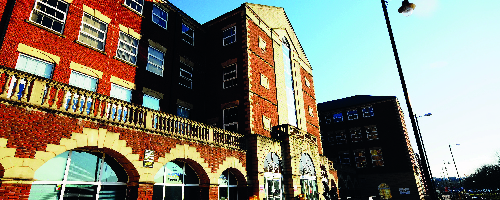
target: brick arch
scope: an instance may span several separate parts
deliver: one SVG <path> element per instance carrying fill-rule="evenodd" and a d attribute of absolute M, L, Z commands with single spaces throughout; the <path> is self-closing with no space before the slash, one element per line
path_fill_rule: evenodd
<path fill-rule="evenodd" d="M 178 161 L 183 162 L 189 165 L 195 172 L 198 176 L 200 182 L 200 186 L 205 185 L 209 185 L 210 183 L 210 178 L 203 167 L 200 164 L 193 160 L 188 158 L 178 158 L 171 161 Z"/>
<path fill-rule="evenodd" d="M 216 172 L 217 173 L 213 173 L 210 180 L 211 180 L 211 184 L 218 184 L 218 179 L 220 175 L 221 174 L 226 170 L 230 170 L 236 177 L 238 182 L 238 186 L 246 185 L 247 182 L 245 176 L 246 172 L 246 168 L 241 164 L 237 158 L 230 156 L 232 157 L 227 157 L 219 167 Z"/>
<path fill-rule="evenodd" d="M 130 165 L 139 160 L 139 154 L 132 154 L 132 148 L 126 146 L 126 141 L 119 139 L 119 133 L 108 132 L 107 129 L 97 129 L 83 128 L 82 133 L 72 133 L 70 138 L 61 138 L 59 144 L 47 144 L 45 151 L 36 151 L 34 158 L 18 158 L 14 156 L 16 149 L 3 147 L 6 140 L 0 140 L 0 150 L 4 151 L 4 157 L 0 159 L 0 164 L 4 165 L 5 168 L 4 178 L 21 178 L 29 180 L 33 180 L 35 171 L 49 160 L 62 153 L 69 150 L 79 149 L 100 150 L 107 152 L 116 159 L 117 157 L 120 163 L 129 173 L 129 181 L 136 184 L 140 174 L 138 174 L 135 165 Z"/>

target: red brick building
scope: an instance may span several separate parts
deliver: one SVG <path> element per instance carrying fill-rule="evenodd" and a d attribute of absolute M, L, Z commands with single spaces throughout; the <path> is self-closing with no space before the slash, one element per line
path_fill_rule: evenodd
<path fill-rule="evenodd" d="M 202 25 L 167 1 L 124 0 L 120 1 L 42 0 L 8 0 L 0 3 L 0 70 L 1 76 L 0 113 L 0 199 L 64 199 L 77 198 L 102 199 L 246 199 L 254 195 L 262 199 L 293 199 L 302 194 L 311 199 L 327 199 L 336 192 L 336 172 L 327 158 L 323 156 L 313 83 L 312 69 L 285 13 L 283 8 L 246 3 L 232 11 Z"/>

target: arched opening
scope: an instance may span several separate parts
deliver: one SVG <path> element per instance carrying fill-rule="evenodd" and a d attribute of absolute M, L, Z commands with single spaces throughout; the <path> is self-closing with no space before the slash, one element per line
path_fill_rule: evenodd
<path fill-rule="evenodd" d="M 165 165 L 158 171 L 154 177 L 155 184 L 153 190 L 153 199 L 170 200 L 195 199 L 200 199 L 201 195 L 200 190 L 200 179 L 198 175 L 192 167 L 188 163 L 177 160 L 169 162 Z"/>
<path fill-rule="evenodd" d="M 127 186 L 128 176 L 126 172 L 118 162 L 111 156 L 100 151 L 70 150 L 56 156 L 48 161 L 37 170 L 34 175 L 35 180 L 32 184 L 29 199 L 34 200 L 59 199 L 125 199 L 127 195 Z"/>
<path fill-rule="evenodd" d="M 266 195 L 265 200 L 279 200 L 284 199 L 284 191 L 283 178 L 281 174 L 282 169 L 280 165 L 281 161 L 276 153 L 269 153 L 266 157 L 264 161 L 264 171 L 265 191 Z"/>
<path fill-rule="evenodd" d="M 219 200 L 237 200 L 238 198 L 238 190 L 237 185 L 238 187 L 238 182 L 236 176 L 228 169 L 223 172 L 219 177 L 218 181 L 219 187 Z"/>
<path fill-rule="evenodd" d="M 315 200 L 319 199 L 319 196 L 317 187 L 316 174 L 313 162 L 309 155 L 305 153 L 304 152 L 301 156 L 300 162 L 299 169 L 301 175 L 300 180 L 301 189 L 301 193 L 305 195 L 306 199 L 313 200 Z"/>

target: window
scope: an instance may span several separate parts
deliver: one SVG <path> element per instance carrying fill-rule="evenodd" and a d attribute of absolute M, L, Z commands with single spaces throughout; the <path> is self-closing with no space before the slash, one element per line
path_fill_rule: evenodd
<path fill-rule="evenodd" d="M 308 106 L 308 112 L 310 116 L 314 117 L 314 111 L 312 107 Z"/>
<path fill-rule="evenodd" d="M 120 59 L 133 64 L 136 64 L 137 57 L 138 41 L 137 39 L 125 33 L 120 31 L 119 36 L 119 41 L 116 56 Z"/>
<path fill-rule="evenodd" d="M 369 126 L 364 128 L 366 128 L 367 139 L 370 140 L 374 140 L 378 139 L 378 135 L 377 128 L 376 126 Z"/>
<path fill-rule="evenodd" d="M 238 85 L 237 84 L 237 66 L 236 64 L 232 64 L 232 65 L 227 66 L 224 68 L 223 69 L 223 87 L 224 89 Z"/>
<path fill-rule="evenodd" d="M 158 7 L 159 6 L 154 5 L 153 7 L 152 14 L 152 21 L 165 29 L 167 29 L 168 13 Z"/>
<path fill-rule="evenodd" d="M 191 89 L 192 89 L 192 80 L 193 68 L 190 66 L 189 66 L 183 62 L 181 62 L 180 69 L 180 76 L 179 74 L 180 79 L 179 80 L 179 84 Z"/>
<path fill-rule="evenodd" d="M 62 34 L 64 27 L 68 9 L 68 5 L 65 1 L 57 0 L 37 0 L 34 7 L 32 11 L 30 20 L 35 23 L 39 24 L 42 26 Z"/>
<path fill-rule="evenodd" d="M 69 85 L 70 85 L 87 90 L 94 92 L 96 91 L 97 87 L 98 79 L 94 77 L 78 72 L 74 71 L 73 71 L 72 70 L 69 81 Z M 78 94 L 74 93 L 72 94 L 72 93 L 68 91 L 65 98 L 66 100 L 66 110 L 70 104 L 71 96 L 73 95 L 73 104 L 71 109 L 76 110 L 77 103 L 80 102 L 80 111 L 82 111 L 84 106 L 84 102 L 86 102 L 87 109 L 86 112 L 90 114 L 90 108 L 92 104 L 92 97 L 88 97 L 85 101 L 85 97 L 83 96 L 80 97 Z"/>
<path fill-rule="evenodd" d="M 295 96 L 293 84 L 291 57 L 290 44 L 289 44 L 287 39 L 283 37 L 282 49 L 283 55 L 284 71 L 285 83 L 286 99 L 288 111 L 288 124 L 295 126 L 297 126 L 296 108 L 295 105 Z"/>
<path fill-rule="evenodd" d="M 178 105 L 177 110 L 177 116 L 189 119 L 190 113 L 190 109 L 182 106 L 180 105 Z"/>
<path fill-rule="evenodd" d="M 337 113 L 333 115 L 333 118 L 334 122 L 342 122 L 343 121 L 343 117 L 342 113 Z"/>
<path fill-rule="evenodd" d="M 16 68 L 18 70 L 33 74 L 39 76 L 46 78 L 51 78 L 54 66 L 54 64 L 23 54 L 20 54 L 17 61 Z M 18 100 L 21 99 L 26 83 L 26 80 L 22 79 L 19 81 L 19 85 Z M 17 80 L 13 75 L 12 77 L 7 94 L 10 99 L 12 91 L 14 88 Z"/>
<path fill-rule="evenodd" d="M 125 171 L 117 161 L 107 154 L 99 152 L 67 151 L 54 157 L 38 168 L 34 175 L 35 180 L 31 186 L 29 199 L 96 199 L 98 195 L 100 199 L 125 199 L 127 186 L 126 184 L 128 177 Z"/>
<path fill-rule="evenodd" d="M 308 154 L 304 152 L 301 156 L 299 167 L 299 171 L 301 175 L 300 180 L 301 190 L 301 194 L 305 194 L 303 195 L 308 199 L 319 199 L 317 195 L 318 191 L 317 192 L 318 187 L 317 186 L 316 175 L 314 165 L 312 160 Z"/>
<path fill-rule="evenodd" d="M 378 149 L 371 149 L 370 151 L 372 162 L 372 166 L 375 167 L 384 166 L 383 158 L 382 156 L 382 152 L 380 148 L 376 148 Z"/>
<path fill-rule="evenodd" d="M 163 166 L 156 174 L 154 177 L 153 195 L 153 199 L 200 199 L 199 179 L 196 173 L 188 164 L 181 162 L 176 161 L 172 161 Z"/>
<path fill-rule="evenodd" d="M 349 120 L 353 120 L 358 119 L 358 116 L 357 111 L 358 110 L 355 109 L 347 111 L 348 119 Z"/>
<path fill-rule="evenodd" d="M 360 128 L 357 128 L 349 130 L 351 137 L 351 141 L 354 142 L 360 142 L 362 141 L 362 137 L 361 130 Z"/>
<path fill-rule="evenodd" d="M 163 72 L 164 56 L 163 52 L 160 51 L 150 46 L 148 49 L 148 63 L 146 67 L 146 71 L 147 70 L 161 76 L 163 76 Z"/>
<path fill-rule="evenodd" d="M 236 200 L 238 199 L 237 186 L 237 180 L 235 176 L 229 170 L 225 170 L 220 176 L 218 181 L 219 185 L 219 200 Z"/>
<path fill-rule="evenodd" d="M 365 168 L 366 166 L 366 160 L 365 151 L 363 150 L 355 150 L 354 152 L 354 156 L 356 164 L 356 167 L 359 168 Z"/>
<path fill-rule="evenodd" d="M 238 131 L 238 124 L 237 111 L 237 107 L 232 107 L 223 110 L 223 118 L 224 130 L 226 130 L 236 132 Z"/>
<path fill-rule="evenodd" d="M 110 95 L 111 97 L 119 99 L 125 101 L 130 102 L 132 94 L 131 96 L 132 91 L 131 90 L 115 84 L 111 84 L 111 88 Z"/>
<path fill-rule="evenodd" d="M 263 74 L 261 74 L 260 83 L 264 88 L 269 89 L 269 79 Z"/>
<path fill-rule="evenodd" d="M 189 27 L 183 23 L 182 24 L 182 40 L 194 46 L 194 30 L 193 30 Z"/>
<path fill-rule="evenodd" d="M 266 44 L 265 40 L 263 40 L 260 36 L 259 39 L 259 48 L 261 48 L 264 52 L 266 49 Z"/>
<path fill-rule="evenodd" d="M 309 87 L 311 86 L 309 80 L 307 78 L 303 78 L 306 79 L 304 81 L 306 86 Z"/>
<path fill-rule="evenodd" d="M 339 152 L 339 162 L 343 165 L 350 165 L 350 159 L 349 152 L 347 151 L 342 151 L 344 152 Z"/>
<path fill-rule="evenodd" d="M 282 162 L 276 153 L 268 153 L 264 161 L 264 191 L 266 196 L 265 199 L 274 200 L 281 200 L 283 197 L 283 186 L 282 182 L 284 177 L 281 175 L 282 167 L 280 163 Z"/>
<path fill-rule="evenodd" d="M 225 46 L 229 44 L 234 43 L 236 40 L 236 26 L 234 26 L 232 27 L 227 29 L 223 31 L 223 46 Z"/>
<path fill-rule="evenodd" d="M 107 31 L 107 23 L 103 22 L 87 13 L 84 12 L 81 27 L 79 36 L 78 41 L 88 45 L 101 51 L 103 51 L 105 46 L 105 39 Z"/>
<path fill-rule="evenodd" d="M 374 116 L 373 107 L 369 106 L 371 107 L 366 107 L 362 108 L 363 116 L 364 117 L 370 117 Z"/>
<path fill-rule="evenodd" d="M 160 110 L 160 104 L 159 106 L 160 99 L 153 97 L 149 95 L 144 94 L 143 97 L 143 106 L 149 108 L 156 110 Z"/>
<path fill-rule="evenodd" d="M 346 134 L 345 134 L 344 130 L 339 130 L 341 131 L 337 131 L 335 132 L 336 140 L 337 144 L 346 144 L 347 142 L 346 138 Z"/>
<path fill-rule="evenodd" d="M 125 0 L 125 4 L 132 9 L 136 11 L 141 14 L 142 14 L 143 6 L 144 3 L 143 0 Z"/>
<path fill-rule="evenodd" d="M 265 116 L 262 116 L 263 127 L 265 130 L 269 130 L 270 131 L 272 126 L 271 125 L 271 119 Z"/>

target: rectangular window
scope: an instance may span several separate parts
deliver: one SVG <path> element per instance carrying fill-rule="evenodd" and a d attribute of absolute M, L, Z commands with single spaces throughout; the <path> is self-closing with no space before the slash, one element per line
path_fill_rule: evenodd
<path fill-rule="evenodd" d="M 37 0 L 34 7 L 32 11 L 30 20 L 35 23 L 62 34 L 64 28 L 66 17 L 67 17 L 68 5 L 65 1 L 57 0 Z"/>
<path fill-rule="evenodd" d="M 342 113 L 337 113 L 333 115 L 333 118 L 334 122 L 342 122 L 343 121 L 343 117 Z"/>
<path fill-rule="evenodd" d="M 136 64 L 137 57 L 138 41 L 137 39 L 125 33 L 120 31 L 119 36 L 119 41 L 116 56 L 120 59 L 133 64 Z"/>
<path fill-rule="evenodd" d="M 193 30 L 189 27 L 183 23 L 182 24 L 182 40 L 194 46 L 194 30 Z"/>
<path fill-rule="evenodd" d="M 23 54 L 20 54 L 17 61 L 16 68 L 18 70 L 33 74 L 39 76 L 50 79 L 52 75 L 54 64 Z"/>
<path fill-rule="evenodd" d="M 87 90 L 94 92 L 96 91 L 97 87 L 98 79 L 94 77 L 81 73 L 80 72 L 72 71 L 70 77 L 69 81 L 69 85 L 70 85 Z M 73 103 L 72 109 L 75 110 L 79 100 L 80 104 L 80 111 L 82 111 L 84 106 L 84 102 L 86 102 L 87 106 L 87 113 L 90 113 L 90 108 L 92 104 L 92 100 L 89 96 L 85 101 L 85 97 L 83 96 L 80 97 L 79 95 L 75 93 L 73 94 L 68 91 L 65 98 L 66 100 L 66 109 L 67 109 L 70 103 L 71 97 L 73 95 Z"/>
<path fill-rule="evenodd" d="M 146 71 L 147 70 L 161 76 L 163 76 L 163 72 L 164 56 L 163 52 L 160 51 L 150 46 L 148 49 L 148 63 L 146 67 Z"/>
<path fill-rule="evenodd" d="M 33 74 L 39 76 L 50 79 L 52 75 L 54 64 L 23 54 L 20 54 L 17 61 L 16 68 L 18 70 Z M 20 100 L 22 96 L 26 83 L 26 79 L 21 79 L 19 82 L 18 100 Z M 12 92 L 14 88 L 17 80 L 13 75 L 12 77 L 7 94 L 10 99 Z"/>
<path fill-rule="evenodd" d="M 382 156 L 382 152 L 380 148 L 376 149 L 371 149 L 370 152 L 372 161 L 372 165 L 373 167 L 377 167 L 384 166 L 383 158 Z"/>
<path fill-rule="evenodd" d="M 339 162 L 343 165 L 350 165 L 350 158 L 349 153 L 348 151 L 345 151 L 337 153 L 339 154 Z"/>
<path fill-rule="evenodd" d="M 168 13 L 158 7 L 159 6 L 154 5 L 153 7 L 152 16 L 152 21 L 165 29 L 167 29 Z"/>
<path fill-rule="evenodd" d="M 189 119 L 190 113 L 190 109 L 182 106 L 178 105 L 177 110 L 177 116 Z"/>
<path fill-rule="evenodd" d="M 144 94 L 143 97 L 143 106 L 149 108 L 156 110 L 160 110 L 160 104 L 159 106 L 160 99 Z"/>
<path fill-rule="evenodd" d="M 354 142 L 360 142 L 362 141 L 362 137 L 361 130 L 360 128 L 357 128 L 349 130 L 351 137 L 351 141 Z"/>
<path fill-rule="evenodd" d="M 103 51 L 105 46 L 105 41 L 107 30 L 108 23 L 103 22 L 87 13 L 84 12 L 79 36 L 78 41 L 88 45 L 101 51 Z"/>
<path fill-rule="evenodd" d="M 234 26 L 232 27 L 227 29 L 223 31 L 223 46 L 225 46 L 229 44 L 234 43 L 236 40 L 236 26 Z"/>
<path fill-rule="evenodd" d="M 224 68 L 223 69 L 223 87 L 224 89 L 238 85 L 237 84 L 237 65 L 235 64 L 231 64 L 233 65 L 227 66 Z"/>
<path fill-rule="evenodd" d="M 112 83 L 111 86 L 110 96 L 114 98 L 116 98 L 125 101 L 130 102 L 131 100 L 132 94 L 132 90 L 126 88 Z"/>
<path fill-rule="evenodd" d="M 223 110 L 223 118 L 224 130 L 226 130 L 236 132 L 238 131 L 238 126 L 237 107 L 233 107 L 231 108 L 227 108 Z"/>
<path fill-rule="evenodd" d="M 132 9 L 136 11 L 141 14 L 142 14 L 143 7 L 144 1 L 142 0 L 125 0 L 125 4 Z"/>
<path fill-rule="evenodd" d="M 345 134 L 344 130 L 339 130 L 341 131 L 336 131 L 335 134 L 336 139 L 336 143 L 340 145 L 342 144 L 346 144 L 347 142 L 346 138 L 346 134 Z"/>
<path fill-rule="evenodd" d="M 355 150 L 354 152 L 354 156 L 356 164 L 356 167 L 359 168 L 365 168 L 366 166 L 366 160 L 365 151 L 363 150 Z"/>
<path fill-rule="evenodd" d="M 192 80 L 193 68 L 182 62 L 181 61 L 180 68 L 179 84 L 191 89 L 192 89 Z"/>
<path fill-rule="evenodd" d="M 353 120 L 358 119 L 357 109 L 355 109 L 347 111 L 348 119 L 349 120 Z"/>
<path fill-rule="evenodd" d="M 370 140 L 374 140 L 378 139 L 378 135 L 377 128 L 376 126 L 369 126 L 364 128 L 366 128 L 367 139 Z"/>
<path fill-rule="evenodd" d="M 369 106 L 371 107 L 366 107 L 362 108 L 363 116 L 364 117 L 370 117 L 374 116 L 373 107 Z"/>

